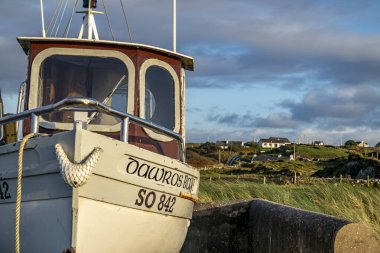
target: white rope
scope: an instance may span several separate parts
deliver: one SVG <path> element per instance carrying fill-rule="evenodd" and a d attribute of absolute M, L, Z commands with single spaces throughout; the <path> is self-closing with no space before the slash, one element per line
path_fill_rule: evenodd
<path fill-rule="evenodd" d="M 68 4 L 68 0 L 66 0 L 66 2 L 62 11 L 59 23 L 58 24 L 55 34 L 55 38 L 57 36 L 60 26 L 62 22 L 63 17 L 66 10 Z"/>
<path fill-rule="evenodd" d="M 20 209 L 21 205 L 22 187 L 22 183 L 21 185 L 22 179 L 22 175 L 23 157 L 23 153 L 24 147 L 27 141 L 37 135 L 36 133 L 31 133 L 27 135 L 26 135 L 21 142 L 19 149 L 18 164 L 18 168 L 17 189 L 16 209 L 15 232 L 15 253 L 19 253 L 20 251 Z"/>
<path fill-rule="evenodd" d="M 64 1 L 65 0 L 60 0 L 59 4 L 59 8 L 57 13 L 55 17 L 54 16 L 54 20 L 55 18 L 53 26 L 50 32 L 50 36 L 52 36 L 57 22 L 62 8 L 64 4 L 63 5 Z"/>
<path fill-rule="evenodd" d="M 76 0 L 75 5 L 74 3 L 73 7 L 69 20 L 64 32 L 63 37 L 67 37 L 71 26 L 71 24 L 73 17 L 78 1 L 79 0 Z"/>
<path fill-rule="evenodd" d="M 107 10 L 106 6 L 104 2 L 104 0 L 102 0 L 102 2 L 104 10 L 107 20 L 108 24 L 111 34 L 113 40 L 115 40 L 114 34 L 111 26 Z"/>
<path fill-rule="evenodd" d="M 58 11 L 60 4 L 59 6 L 60 1 L 59 1 L 55 9 L 53 16 L 52 16 L 50 21 L 46 32 L 47 32 L 48 35 L 50 30 L 52 23 L 53 25 L 53 21 Z"/>
<path fill-rule="evenodd" d="M 123 13 L 127 28 L 129 36 L 130 41 L 132 42 L 132 37 L 130 29 L 128 22 L 126 13 L 123 2 L 124 1 L 120 0 L 121 5 Z"/>
<path fill-rule="evenodd" d="M 65 182 L 72 187 L 75 188 L 79 187 L 85 184 L 90 176 L 92 175 L 92 172 L 99 159 L 100 155 L 103 151 L 100 147 L 95 147 L 86 159 L 79 163 L 74 163 L 69 160 L 65 152 L 60 144 L 55 145 L 56 154 L 61 170 L 61 174 Z"/>

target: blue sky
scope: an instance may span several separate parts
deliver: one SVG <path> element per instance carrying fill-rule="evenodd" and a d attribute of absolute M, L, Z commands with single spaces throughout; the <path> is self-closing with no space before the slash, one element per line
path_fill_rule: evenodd
<path fill-rule="evenodd" d="M 279 136 L 301 141 L 322 140 L 329 144 L 338 145 L 342 136 L 343 140 L 365 140 L 373 145 L 380 141 L 380 34 L 380 2 L 372 0 L 334 0 L 327 1 L 285 0 L 177 0 L 178 16 L 178 51 L 194 57 L 196 64 L 195 72 L 187 72 L 187 141 L 246 140 L 255 140 L 272 136 Z M 17 100 L 17 86 L 25 79 L 26 59 L 14 37 L 40 35 L 39 0 L 1 0 L 0 5 L 0 83 L 7 111 L 13 111 Z M 127 11 L 134 42 L 144 43 L 171 49 L 171 0 L 125 0 Z M 110 14 L 114 32 L 118 40 L 129 41 L 122 19 L 118 0 L 105 0 Z M 104 16 L 97 19 L 101 39 L 111 39 Z M 46 0 L 46 24 L 49 22 L 58 0 Z M 71 37 L 77 35 L 80 16 L 76 16 L 70 32 Z M 60 34 L 67 20 L 64 15 Z M 67 9 L 72 8 L 73 0 L 69 0 Z"/>

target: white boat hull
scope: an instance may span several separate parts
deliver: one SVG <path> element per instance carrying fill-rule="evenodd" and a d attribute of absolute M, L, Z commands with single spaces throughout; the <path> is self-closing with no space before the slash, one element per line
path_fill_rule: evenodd
<path fill-rule="evenodd" d="M 101 135 L 83 130 L 74 130 L 51 136 L 30 140 L 25 151 L 22 204 L 21 209 L 21 251 L 43 253 L 62 252 L 66 249 L 74 249 L 76 253 L 101 252 L 107 253 L 136 252 L 179 252 L 185 238 L 192 214 L 193 202 L 179 196 L 184 194 L 196 196 L 198 192 L 199 172 L 189 166 L 178 161 Z M 0 253 L 14 252 L 14 220 L 16 193 L 17 161 L 18 145 L 0 147 L 0 184 L 7 183 L 9 198 L 0 199 Z M 86 159 L 95 147 L 100 147 L 103 151 L 87 182 L 82 187 L 72 188 L 63 181 L 54 148 L 56 142 L 61 145 L 71 161 L 78 163 Z"/>
<path fill-rule="evenodd" d="M 159 253 L 174 252 L 179 252 L 181 248 L 185 238 L 189 221 L 185 219 L 153 213 L 96 201 L 89 199 L 84 198 L 80 199 L 80 206 L 79 217 L 83 215 L 80 219 L 77 229 L 78 231 L 76 252 L 100 252 L 104 253 L 113 252 L 155 252 Z"/>

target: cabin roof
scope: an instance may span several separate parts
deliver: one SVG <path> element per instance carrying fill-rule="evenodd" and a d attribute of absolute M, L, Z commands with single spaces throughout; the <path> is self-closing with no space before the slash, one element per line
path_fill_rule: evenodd
<path fill-rule="evenodd" d="M 100 40 L 69 38 L 53 38 L 31 37 L 18 37 L 17 39 L 26 54 L 28 54 L 31 42 L 57 42 L 84 43 L 86 44 L 93 43 L 94 45 L 99 44 L 117 45 L 122 46 L 134 48 L 138 49 L 139 48 L 154 51 L 176 57 L 180 58 L 183 64 L 185 69 L 192 71 L 194 70 L 194 60 L 192 57 L 168 50 L 157 47 L 142 44 L 126 42 L 121 42 L 104 40 Z"/>

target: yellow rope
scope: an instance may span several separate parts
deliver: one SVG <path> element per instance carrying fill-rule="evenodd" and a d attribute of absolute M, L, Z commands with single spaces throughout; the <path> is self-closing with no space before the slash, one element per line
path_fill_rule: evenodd
<path fill-rule="evenodd" d="M 187 194 L 187 193 L 180 192 L 179 197 L 182 198 L 190 200 L 195 203 L 196 202 L 198 201 L 198 197 L 197 196 L 190 193 Z"/>
<path fill-rule="evenodd" d="M 15 232 L 15 253 L 19 253 L 20 251 L 20 239 L 19 235 L 20 219 L 20 213 L 21 199 L 22 187 L 21 183 L 22 179 L 23 151 L 25 145 L 28 140 L 38 134 L 34 133 L 30 133 L 24 137 L 21 143 L 19 148 L 18 165 L 18 171 L 17 186 L 17 190 L 16 211 Z"/>

